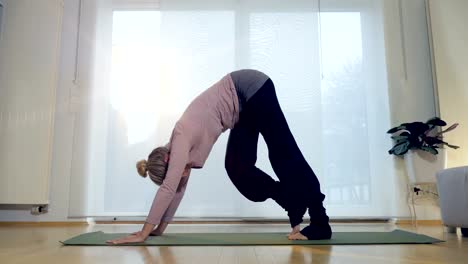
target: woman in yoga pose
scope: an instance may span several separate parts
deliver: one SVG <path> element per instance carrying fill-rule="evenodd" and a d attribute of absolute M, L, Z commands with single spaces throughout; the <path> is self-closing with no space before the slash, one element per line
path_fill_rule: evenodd
<path fill-rule="evenodd" d="M 108 241 L 114 244 L 142 242 L 150 235 L 161 235 L 173 217 L 185 192 L 191 168 L 202 168 L 213 146 L 220 134 L 231 128 L 226 151 L 225 164 L 226 171 L 236 188 L 248 199 L 255 202 L 261 202 L 271 198 L 287 211 L 292 230 L 287 237 L 292 240 L 302 240 L 329 239 L 332 233 L 323 203 L 325 196 L 321 193 L 319 181 L 303 156 L 290 130 L 277 98 L 272 80 L 262 72 L 254 70 L 240 70 L 228 74 L 193 100 L 174 127 L 170 141 L 166 146 L 156 148 L 150 154 L 147 161 L 143 160 L 137 163 L 138 173 L 144 177 L 149 176 L 154 183 L 160 186 L 142 230 L 125 237 Z M 279 180 L 277 181 L 255 166 L 257 157 L 257 146 L 259 134 L 263 136 L 268 148 L 269 158 L 272 167 Z M 301 230 L 300 224 L 307 209 L 310 217 L 310 224 Z"/>

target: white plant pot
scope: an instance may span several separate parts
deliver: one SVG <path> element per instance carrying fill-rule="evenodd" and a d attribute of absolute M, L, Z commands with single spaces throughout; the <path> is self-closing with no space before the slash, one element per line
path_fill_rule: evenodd
<path fill-rule="evenodd" d="M 446 168 L 446 150 L 442 148 L 438 150 L 440 154 L 434 155 L 426 151 L 418 150 L 410 150 L 406 155 L 405 153 L 404 158 L 410 184 L 411 183 L 436 183 L 436 173 L 441 170 Z"/>

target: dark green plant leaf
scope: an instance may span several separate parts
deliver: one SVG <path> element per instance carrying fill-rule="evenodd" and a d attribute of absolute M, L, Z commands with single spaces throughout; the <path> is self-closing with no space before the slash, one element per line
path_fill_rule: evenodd
<path fill-rule="evenodd" d="M 430 147 L 425 146 L 421 147 L 421 150 L 429 152 L 434 155 L 437 155 L 438 153 L 437 149 L 433 147 Z"/>
<path fill-rule="evenodd" d="M 397 141 L 404 140 L 408 140 L 408 136 L 403 136 L 399 135 L 401 136 L 392 136 L 391 138 Z"/>
<path fill-rule="evenodd" d="M 407 141 L 396 144 L 389 152 L 390 154 L 399 155 L 403 155 L 408 152 L 410 143 Z"/>
<path fill-rule="evenodd" d="M 387 131 L 387 133 L 392 134 L 398 132 L 400 130 L 402 130 L 406 128 L 404 125 L 402 125 L 395 127 L 390 129 L 390 130 Z"/>
<path fill-rule="evenodd" d="M 426 124 L 436 126 L 443 126 L 447 125 L 445 121 L 444 121 L 438 117 L 436 117 L 429 119 L 426 123 Z"/>

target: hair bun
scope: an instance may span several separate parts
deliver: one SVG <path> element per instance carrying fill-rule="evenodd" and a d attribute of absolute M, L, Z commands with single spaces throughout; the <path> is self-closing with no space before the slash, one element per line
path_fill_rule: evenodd
<path fill-rule="evenodd" d="M 136 167 L 139 175 L 145 178 L 146 177 L 148 176 L 147 171 L 148 171 L 147 166 L 147 161 L 145 160 L 141 160 L 137 162 Z"/>

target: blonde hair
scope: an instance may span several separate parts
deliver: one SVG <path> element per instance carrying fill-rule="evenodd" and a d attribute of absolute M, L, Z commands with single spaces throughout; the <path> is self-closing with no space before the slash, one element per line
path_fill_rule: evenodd
<path fill-rule="evenodd" d="M 148 157 L 148 160 L 144 160 L 138 161 L 136 165 L 139 176 L 146 177 L 149 175 L 151 180 L 157 185 L 160 186 L 165 178 L 167 172 L 168 162 L 165 161 L 169 154 L 169 149 L 165 147 L 158 147 L 152 151 Z"/>

